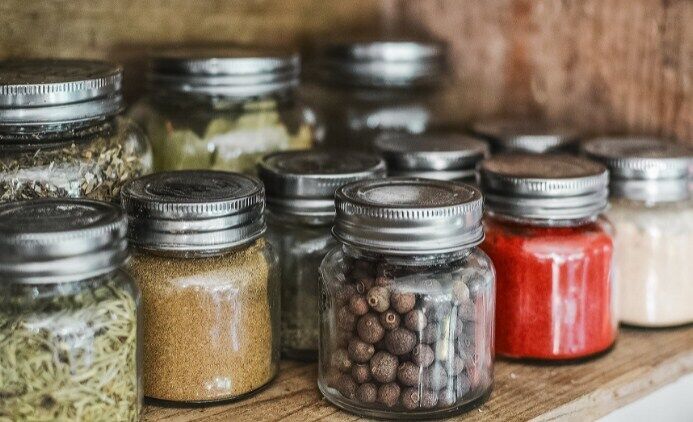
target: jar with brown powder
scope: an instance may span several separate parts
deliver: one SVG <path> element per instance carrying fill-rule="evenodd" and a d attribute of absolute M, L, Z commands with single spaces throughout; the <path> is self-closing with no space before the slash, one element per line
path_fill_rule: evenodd
<path fill-rule="evenodd" d="M 238 399 L 266 385 L 277 372 L 279 356 L 279 288 L 276 256 L 264 239 L 264 188 L 258 179 L 233 173 L 210 171 L 181 171 L 156 174 L 135 180 L 124 188 L 122 199 L 129 221 L 129 238 L 134 251 L 128 268 L 142 290 L 144 352 L 144 390 L 146 396 L 169 401 L 202 402 Z"/>

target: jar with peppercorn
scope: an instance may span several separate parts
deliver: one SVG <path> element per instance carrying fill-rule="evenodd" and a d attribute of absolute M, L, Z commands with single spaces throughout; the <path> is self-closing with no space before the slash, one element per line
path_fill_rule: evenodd
<path fill-rule="evenodd" d="M 495 299 L 495 278 L 493 266 L 486 254 L 476 247 L 483 239 L 481 224 L 482 198 L 478 189 L 463 183 L 409 178 L 395 178 L 355 182 L 338 189 L 336 195 L 337 212 L 333 233 L 341 244 L 326 256 L 320 268 L 322 278 L 319 388 L 326 398 L 341 408 L 366 417 L 410 419 L 452 416 L 483 402 L 490 394 L 493 369 L 493 318 Z"/>
<path fill-rule="evenodd" d="M 495 351 L 499 354 L 510 357 L 549 360 L 568 360 L 585 357 L 607 350 L 614 342 L 617 330 L 612 274 L 613 243 L 610 224 L 599 214 L 606 208 L 608 173 L 602 165 L 580 158 L 558 155 L 500 155 L 483 162 L 480 167 L 480 185 L 486 200 L 485 240 L 481 248 L 492 258 L 498 272 Z"/>

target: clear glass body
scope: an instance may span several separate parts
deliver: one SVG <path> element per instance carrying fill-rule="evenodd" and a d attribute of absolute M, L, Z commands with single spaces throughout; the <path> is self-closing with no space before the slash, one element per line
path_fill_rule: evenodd
<path fill-rule="evenodd" d="M 490 214 L 485 217 L 485 240 L 481 247 L 494 262 L 497 273 L 496 352 L 507 357 L 549 360 L 560 360 L 581 358 L 607 350 L 615 341 L 617 330 L 613 276 L 613 250 L 612 229 L 605 218 L 567 221 L 540 222 L 533 220 L 510 219 Z"/>
<path fill-rule="evenodd" d="M 495 301 L 495 278 L 493 266 L 486 254 L 477 248 L 441 255 L 401 257 L 377 255 L 343 246 L 331 250 L 322 263 L 321 330 L 318 385 L 325 397 L 339 407 L 365 417 L 409 419 L 448 417 L 482 403 L 491 393 L 493 375 L 493 320 Z"/>
<path fill-rule="evenodd" d="M 331 233 L 332 218 L 308 218 L 268 212 L 268 238 L 278 252 L 281 271 L 281 288 L 282 316 L 281 321 L 282 353 L 289 358 L 303 360 L 317 360 L 319 337 L 319 300 L 320 294 L 319 267 L 327 252 L 337 244 Z"/>
<path fill-rule="evenodd" d="M 320 139 L 327 148 L 373 152 L 373 143 L 379 136 L 397 133 L 423 133 L 432 127 L 449 125 L 451 121 L 446 106 L 448 93 L 443 84 L 439 86 L 388 88 L 361 88 L 313 83 L 303 87 L 302 95 L 315 110 L 318 117 Z"/>
<path fill-rule="evenodd" d="M 690 301 L 693 296 L 693 223 L 693 200 L 653 203 L 624 199 L 612 199 L 607 215 L 614 225 L 616 245 L 615 261 L 619 283 L 619 304 L 620 320 L 627 324 L 649 327 L 660 327 L 680 325 L 693 322 L 693 306 Z"/>
<path fill-rule="evenodd" d="M 140 128 L 128 118 L 120 116 L 84 126 L 66 125 L 38 130 L 24 127 L 6 127 L 0 130 L 0 201 L 6 201 L 53 197 L 83 197 L 105 201 L 119 201 L 120 188 L 128 181 L 152 171 L 152 157 L 150 145 Z"/>
<path fill-rule="evenodd" d="M 142 290 L 144 392 L 146 396 L 163 400 L 189 402 L 204 402 L 239 399 L 259 389 L 271 381 L 277 372 L 279 360 L 279 326 L 280 306 L 277 259 L 268 243 L 261 239 L 232 251 L 213 255 L 193 253 L 153 253 L 137 249 L 129 263 L 129 270 Z"/>
<path fill-rule="evenodd" d="M 257 162 L 266 154 L 277 151 L 293 149 L 306 149 L 313 146 L 315 118 L 312 112 L 295 100 L 292 90 L 261 97 L 235 98 L 206 96 L 197 94 L 177 94 L 158 92 L 144 99 L 133 108 L 132 115 L 145 129 L 152 143 L 154 154 L 154 163 L 156 171 L 191 169 L 212 169 L 254 174 Z"/>
<path fill-rule="evenodd" d="M 138 315 L 140 297 L 137 287 L 125 272 L 118 270 L 98 277 L 55 284 L 26 284 L 14 283 L 10 280 L 0 280 L 0 393 L 0 420 L 97 420 L 138 421 L 142 405 L 141 370 L 139 355 L 140 341 Z"/>

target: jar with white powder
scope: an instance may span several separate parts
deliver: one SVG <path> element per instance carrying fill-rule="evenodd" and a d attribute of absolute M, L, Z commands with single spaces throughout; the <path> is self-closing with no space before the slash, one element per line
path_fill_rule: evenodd
<path fill-rule="evenodd" d="M 693 203 L 688 186 L 689 172 L 693 165 L 693 152 L 685 147 L 648 138 L 600 138 L 585 143 L 582 148 L 587 155 L 606 164 L 610 171 L 611 208 L 607 214 L 616 229 L 616 266 L 619 295 L 620 318 L 623 323 L 648 327 L 662 327 L 679 325 L 693 322 L 693 307 L 690 302 L 693 294 Z"/>

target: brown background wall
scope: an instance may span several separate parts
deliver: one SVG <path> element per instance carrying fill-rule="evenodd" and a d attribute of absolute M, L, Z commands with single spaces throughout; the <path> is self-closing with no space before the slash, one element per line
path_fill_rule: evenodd
<path fill-rule="evenodd" d="M 142 86 L 142 56 L 150 46 L 175 43 L 235 42 L 243 44 L 294 45 L 310 51 L 316 40 L 421 32 L 449 41 L 455 72 L 455 105 L 462 119 L 498 114 L 541 115 L 551 119 L 571 121 L 586 130 L 596 132 L 630 132 L 658 134 L 693 145 L 693 0 L 382 0 L 246 0 L 242 1 L 218 0 L 58 0 L 48 1 L 4 0 L 0 2 L 0 56 L 78 56 L 106 58 L 125 63 L 129 98 L 137 97 Z"/>

